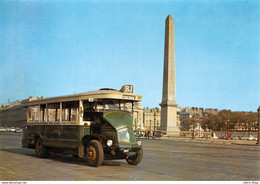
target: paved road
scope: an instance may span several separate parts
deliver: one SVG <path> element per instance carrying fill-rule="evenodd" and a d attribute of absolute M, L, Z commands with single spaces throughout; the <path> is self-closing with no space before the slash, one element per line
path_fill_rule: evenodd
<path fill-rule="evenodd" d="M 224 144 L 206 143 L 186 141 L 162 140 L 142 140 L 144 148 L 144 157 L 142 163 L 136 166 L 128 165 L 124 160 L 112 161 L 104 161 L 103 165 L 98 168 L 91 167 L 81 159 L 76 159 L 71 156 L 56 155 L 52 155 L 47 159 L 42 159 L 35 157 L 35 153 L 33 149 L 27 149 L 21 148 L 21 134 L 9 133 L 0 132 L 0 180 L 58 180 L 62 181 L 67 180 L 158 180 L 240 180 L 245 181 L 260 180 L 260 147 L 253 145 L 244 145 Z"/>

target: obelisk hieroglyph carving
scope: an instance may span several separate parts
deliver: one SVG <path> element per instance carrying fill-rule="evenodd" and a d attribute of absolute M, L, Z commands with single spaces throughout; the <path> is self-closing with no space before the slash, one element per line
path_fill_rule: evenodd
<path fill-rule="evenodd" d="M 177 126 L 177 106 L 176 102 L 175 81 L 175 63 L 174 42 L 174 21 L 170 14 L 166 19 L 165 26 L 165 37 L 164 58 L 164 65 L 163 82 L 163 86 L 162 101 L 160 105 L 161 107 L 161 129 L 167 131 L 167 134 L 176 134 L 180 131 L 178 127 Z"/>

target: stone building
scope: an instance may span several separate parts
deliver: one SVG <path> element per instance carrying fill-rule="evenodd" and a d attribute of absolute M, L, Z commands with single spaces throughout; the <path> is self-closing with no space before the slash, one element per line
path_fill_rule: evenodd
<path fill-rule="evenodd" d="M 25 125 L 26 125 L 27 119 L 26 117 L 27 109 L 21 105 L 22 101 L 17 100 L 13 102 L 3 103 L 5 104 L 0 104 L 0 127 L 21 127 Z M 34 96 L 30 96 L 30 97 L 25 99 L 25 100 L 29 100 L 34 99 L 39 97 Z"/>
<path fill-rule="evenodd" d="M 158 126 L 159 128 L 161 124 L 160 119 L 161 121 L 161 111 L 160 109 L 156 107 L 157 108 L 148 109 L 150 108 L 145 108 L 143 112 L 143 122 L 145 130 L 152 130 L 150 131 L 158 130 Z"/>
<path fill-rule="evenodd" d="M 133 122 L 134 130 L 138 130 L 136 131 L 142 130 L 144 129 L 143 118 L 143 112 L 144 108 L 143 107 L 140 103 L 141 102 L 136 102 L 138 103 L 134 103 L 133 114 Z"/>
<path fill-rule="evenodd" d="M 219 110 L 218 112 L 218 109 L 207 108 L 203 110 L 204 114 L 206 112 L 207 113 L 214 114 L 218 114 Z"/>
<path fill-rule="evenodd" d="M 26 125 L 26 115 L 27 109 L 21 106 L 21 104 L 12 104 L 14 105 L 10 105 L 3 107 L 3 105 L 0 109 L 0 127 L 20 127 L 24 125 Z"/>
<path fill-rule="evenodd" d="M 178 112 L 177 112 L 179 116 L 180 120 L 180 121 L 184 121 L 182 120 L 186 118 L 191 118 L 193 114 L 197 114 L 201 117 L 205 116 L 206 113 L 214 114 L 218 114 L 218 109 L 206 108 L 207 109 L 196 107 L 190 107 L 192 108 L 186 107 L 180 107 Z"/>
<path fill-rule="evenodd" d="M 158 107 L 154 108 L 144 108 L 139 101 L 138 103 L 134 103 L 133 112 L 133 123 L 134 129 L 135 131 L 139 131 L 152 130 L 150 131 L 156 130 L 161 125 L 160 120 L 161 115 L 160 114 L 161 112 L 159 108 Z M 130 108 L 130 106 L 126 109 L 130 111 L 131 106 Z"/>
<path fill-rule="evenodd" d="M 155 108 L 144 108 L 140 102 L 135 102 L 133 108 L 133 126 L 135 131 L 143 131 L 148 130 L 152 131 L 154 130 L 158 130 L 161 125 L 161 109 L 157 107 Z M 13 126 L 14 127 L 19 127 L 26 124 L 26 108 L 21 107 L 21 101 L 14 101 L 16 102 L 11 102 L 3 104 L 0 104 L 0 126 L 2 127 L 6 126 L 9 127 Z M 195 107 L 177 107 L 177 126 L 179 127 L 185 118 L 191 118 L 193 114 L 198 113 L 202 118 L 205 113 L 217 114 L 219 109 L 206 109 Z M 50 119 L 54 119 L 57 115 L 55 113 L 57 112 L 50 112 Z M 132 111 L 132 108 L 130 104 L 128 104 L 125 110 Z M 29 100 L 39 98 L 35 96 L 31 96 L 24 100 Z M 72 110 L 71 114 L 73 120 L 74 114 L 78 112 Z M 64 114 L 64 118 L 66 119 L 69 113 L 65 111 Z M 43 98 L 45 97 L 40 97 Z"/>
<path fill-rule="evenodd" d="M 201 119 L 207 115 L 208 113 L 211 114 L 216 114 L 218 113 L 218 109 L 206 108 L 207 109 L 196 107 L 190 107 L 192 108 L 186 107 L 182 107 L 184 108 L 179 108 L 179 112 L 178 110 L 177 112 L 179 119 L 179 124 L 180 122 L 179 126 L 183 122 L 185 118 L 193 118 L 194 113 L 195 114 L 198 114 L 200 119 Z M 195 126 L 195 130 L 199 131 L 203 131 L 200 125 L 199 121 L 198 120 Z"/>

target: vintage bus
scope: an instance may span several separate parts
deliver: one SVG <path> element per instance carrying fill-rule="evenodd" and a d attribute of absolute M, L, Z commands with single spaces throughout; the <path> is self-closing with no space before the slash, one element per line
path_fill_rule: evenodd
<path fill-rule="evenodd" d="M 31 148 L 35 149 L 37 157 L 45 157 L 49 152 L 67 154 L 86 159 L 89 165 L 97 167 L 101 165 L 104 159 L 126 159 L 127 163 L 135 166 L 141 162 L 143 154 L 143 149 L 140 141 L 136 141 L 133 130 L 133 120 L 132 115 L 134 102 L 142 101 L 142 96 L 134 94 L 134 85 L 125 85 L 119 90 L 105 88 L 95 91 L 65 96 L 24 100 L 21 105 L 27 108 L 27 124 L 24 128 L 22 142 L 23 147 Z"/>

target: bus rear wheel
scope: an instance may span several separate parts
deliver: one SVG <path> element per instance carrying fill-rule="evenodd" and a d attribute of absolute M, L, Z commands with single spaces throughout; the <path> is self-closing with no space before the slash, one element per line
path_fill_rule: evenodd
<path fill-rule="evenodd" d="M 85 154 L 87 160 L 89 164 L 90 165 L 96 167 L 100 166 L 102 163 L 104 159 L 104 155 L 103 148 L 100 142 L 96 140 L 91 140 L 86 147 L 85 152 L 86 156 Z"/>
<path fill-rule="evenodd" d="M 37 138 L 35 148 L 36 156 L 42 158 L 46 156 L 46 147 L 44 146 L 42 141 L 41 138 Z"/>
<path fill-rule="evenodd" d="M 136 155 L 133 156 L 126 159 L 127 163 L 131 165 L 137 165 L 142 161 L 143 155 L 143 147 L 141 146 L 139 151 L 138 151 Z"/>

